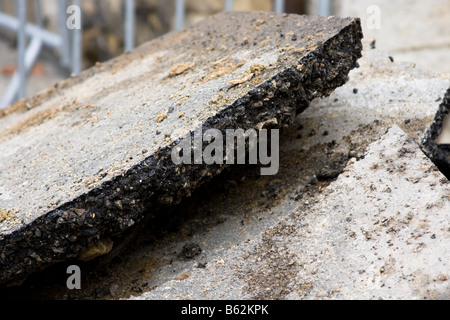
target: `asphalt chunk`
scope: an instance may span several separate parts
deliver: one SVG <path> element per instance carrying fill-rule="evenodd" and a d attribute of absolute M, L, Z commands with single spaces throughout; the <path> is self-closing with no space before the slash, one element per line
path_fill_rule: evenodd
<path fill-rule="evenodd" d="M 156 207 L 178 203 L 200 185 L 222 171 L 226 165 L 175 165 L 170 156 L 172 149 L 197 130 L 217 129 L 224 133 L 226 129 L 243 129 L 286 126 L 316 98 L 326 96 L 346 82 L 349 71 L 356 67 L 362 48 L 360 19 L 330 17 L 326 18 L 258 12 L 227 12 L 210 17 L 189 29 L 166 34 L 110 61 L 95 66 L 27 100 L 23 100 L 0 113 L 0 210 L 3 214 L 0 223 L 0 283 L 12 283 L 59 261 L 75 258 L 102 245 L 106 239 L 114 239 L 153 212 Z M 279 34 L 292 35 L 281 38 Z"/>
<path fill-rule="evenodd" d="M 450 144 L 448 140 L 443 138 L 444 134 L 444 130 L 448 130 L 450 120 L 450 89 L 448 89 L 440 105 L 432 123 L 422 139 L 421 144 L 422 148 L 426 154 L 436 165 L 445 176 L 450 180 Z"/>

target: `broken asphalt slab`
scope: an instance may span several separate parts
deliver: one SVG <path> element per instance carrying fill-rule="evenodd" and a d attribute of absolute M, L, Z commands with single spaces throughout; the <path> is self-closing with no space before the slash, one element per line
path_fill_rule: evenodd
<path fill-rule="evenodd" d="M 199 185 L 222 170 L 224 166 L 177 166 L 170 159 L 170 150 L 197 129 L 246 129 L 263 127 L 266 122 L 279 127 L 289 124 L 314 98 L 329 95 L 335 88 L 344 84 L 351 69 L 355 68 L 362 49 L 359 19 L 322 18 L 283 14 L 230 12 L 213 16 L 187 30 L 167 34 L 111 61 L 86 70 L 79 76 L 59 83 L 49 90 L 2 111 L 0 118 L 0 283 L 19 280 L 28 274 L 62 260 L 77 257 L 88 258 L 108 251 L 113 246 L 110 237 L 118 236 L 145 216 L 151 215 L 155 207 L 179 202 Z"/>

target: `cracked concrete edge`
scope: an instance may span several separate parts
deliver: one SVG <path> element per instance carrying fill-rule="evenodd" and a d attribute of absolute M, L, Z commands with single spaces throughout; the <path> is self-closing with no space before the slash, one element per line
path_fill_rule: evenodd
<path fill-rule="evenodd" d="M 450 250 L 448 243 L 450 236 L 450 194 L 447 180 L 421 151 L 415 142 L 397 126 L 393 125 L 387 133 L 369 146 L 365 158 L 359 161 L 353 159 L 342 173 L 313 204 L 303 203 L 287 217 L 265 231 L 257 238 L 229 249 L 219 258 L 209 262 L 205 269 L 193 269 L 185 273 L 185 277 L 170 281 L 151 291 L 129 299 L 242 299 L 265 298 L 298 299 L 449 299 L 449 290 Z"/>

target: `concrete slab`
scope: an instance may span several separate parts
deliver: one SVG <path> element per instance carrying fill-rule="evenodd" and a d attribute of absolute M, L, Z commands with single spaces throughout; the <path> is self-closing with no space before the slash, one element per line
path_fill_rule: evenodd
<path fill-rule="evenodd" d="M 130 299 L 248 299 L 252 298 L 315 299 L 449 299 L 449 257 L 450 193 L 447 180 L 437 171 L 410 137 L 395 124 L 382 138 L 371 144 L 364 158 L 359 161 L 353 159 L 336 181 L 332 182 L 321 196 L 312 203 L 304 202 L 273 226 L 267 229 L 258 237 L 229 249 L 218 258 L 208 263 L 206 267 L 191 270 L 186 277 L 169 281 L 151 291 Z"/>
<path fill-rule="evenodd" d="M 220 130 L 257 128 L 268 122 L 280 127 L 289 124 L 314 98 L 329 95 L 336 87 L 344 84 L 349 71 L 356 66 L 362 47 L 359 20 L 259 13 L 227 12 L 210 18 L 188 30 L 167 34 L 111 61 L 85 71 L 78 77 L 60 82 L 46 92 L 1 111 L 0 122 L 0 283 L 10 282 L 58 261 L 86 254 L 86 249 L 98 253 L 98 247 L 111 249 L 109 236 L 117 236 L 147 215 L 151 215 L 157 206 L 177 203 L 199 185 L 222 170 L 224 166 L 176 166 L 170 159 L 170 150 L 197 129 L 215 128 Z"/>

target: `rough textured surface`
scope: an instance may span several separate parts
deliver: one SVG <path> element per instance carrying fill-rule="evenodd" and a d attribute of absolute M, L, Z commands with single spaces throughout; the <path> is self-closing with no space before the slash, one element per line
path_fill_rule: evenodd
<path fill-rule="evenodd" d="M 175 166 L 170 159 L 171 148 L 196 129 L 256 128 L 270 123 L 280 127 L 292 121 L 297 113 L 302 112 L 313 98 L 329 95 L 336 87 L 345 83 L 349 71 L 356 66 L 362 47 L 359 19 L 324 18 L 266 13 L 234 13 L 216 15 L 186 31 L 170 33 L 112 61 L 87 70 L 78 77 L 59 83 L 52 89 L 3 111 L 0 115 L 0 165 L 3 169 L 0 173 L 0 282 L 10 281 L 57 261 L 77 256 L 84 249 L 89 248 L 106 236 L 116 236 L 143 218 L 155 212 L 157 206 L 177 203 L 199 185 L 222 170 L 222 166 Z"/>
<path fill-rule="evenodd" d="M 379 140 L 370 145 L 363 160 L 352 160 L 337 180 L 331 183 L 323 194 L 313 203 L 303 203 L 272 227 L 264 231 L 260 237 L 234 247 L 202 269 L 193 270 L 186 279 L 176 279 L 140 296 L 139 299 L 248 299 L 252 298 L 323 299 L 449 299 L 449 232 L 450 192 L 448 188 L 448 181 L 440 182 L 443 176 L 432 171 L 429 159 L 424 156 L 416 144 L 399 127 L 394 126 Z"/>
<path fill-rule="evenodd" d="M 340 298 L 358 299 L 362 297 L 407 299 L 444 298 L 448 285 L 448 256 L 449 221 L 448 198 L 449 183 L 432 162 L 423 157 L 417 146 L 432 123 L 450 83 L 449 77 L 420 70 L 410 63 L 392 62 L 388 53 L 370 49 L 370 39 L 359 62 L 361 68 L 350 71 L 349 81 L 326 98 L 314 100 L 304 112 L 298 115 L 280 141 L 280 170 L 276 176 L 260 176 L 258 166 L 230 166 L 177 205 L 161 208 L 159 219 L 146 221 L 136 227 L 124 243 L 117 244 L 109 254 L 86 263 L 68 261 L 31 276 L 22 286 L 0 289 L 0 298 L 68 299 L 169 298 L 258 298 L 277 299 Z M 82 290 L 68 290 L 65 286 L 67 265 L 78 264 L 82 271 Z M 354 263 L 343 264 L 333 258 L 330 252 L 339 252 L 341 258 Z M 369 250 L 364 256 L 354 256 L 359 247 Z M 332 259 L 335 270 L 328 267 L 325 259 Z M 323 240 L 327 235 L 337 240 L 332 243 Z M 340 202 L 341 188 L 347 190 Z M 332 223 L 341 232 L 333 232 Z M 336 202 L 336 209 L 328 204 Z M 349 276 L 346 282 L 343 275 Z"/>
<path fill-rule="evenodd" d="M 147 281 L 158 286 L 151 291 L 134 297 L 140 299 L 186 299 L 190 298 L 225 299 L 241 298 L 298 299 L 320 298 L 327 299 L 380 299 L 448 299 L 449 223 L 449 182 L 422 153 L 418 146 L 435 115 L 450 83 L 448 78 L 418 69 L 412 64 L 391 62 L 388 54 L 370 49 L 368 42 L 358 69 L 351 71 L 349 83 L 335 90 L 328 98 L 315 100 L 305 112 L 298 116 L 288 139 L 283 144 L 281 162 L 284 168 L 277 177 L 278 181 L 261 181 L 251 179 L 241 184 L 220 203 L 213 201 L 209 206 L 202 203 L 201 210 L 209 208 L 217 214 L 230 211 L 231 217 L 214 231 L 194 233 L 193 238 L 210 258 L 206 270 L 197 268 L 191 263 L 171 263 L 157 269 Z M 222 251 L 216 248 L 213 239 L 233 236 L 225 230 L 239 230 L 240 238 L 223 247 Z M 337 171 L 339 178 L 330 185 L 317 179 L 323 173 Z M 255 189 L 252 196 L 238 196 L 250 186 Z M 166 245 L 164 251 L 176 250 L 176 245 Z M 231 202 L 251 203 L 234 207 Z M 257 197 L 257 204 L 250 202 L 252 197 Z M 182 281 L 177 275 L 186 275 Z M 175 277 L 168 272 L 177 272 Z M 236 215 L 235 226 L 232 220 Z"/>

